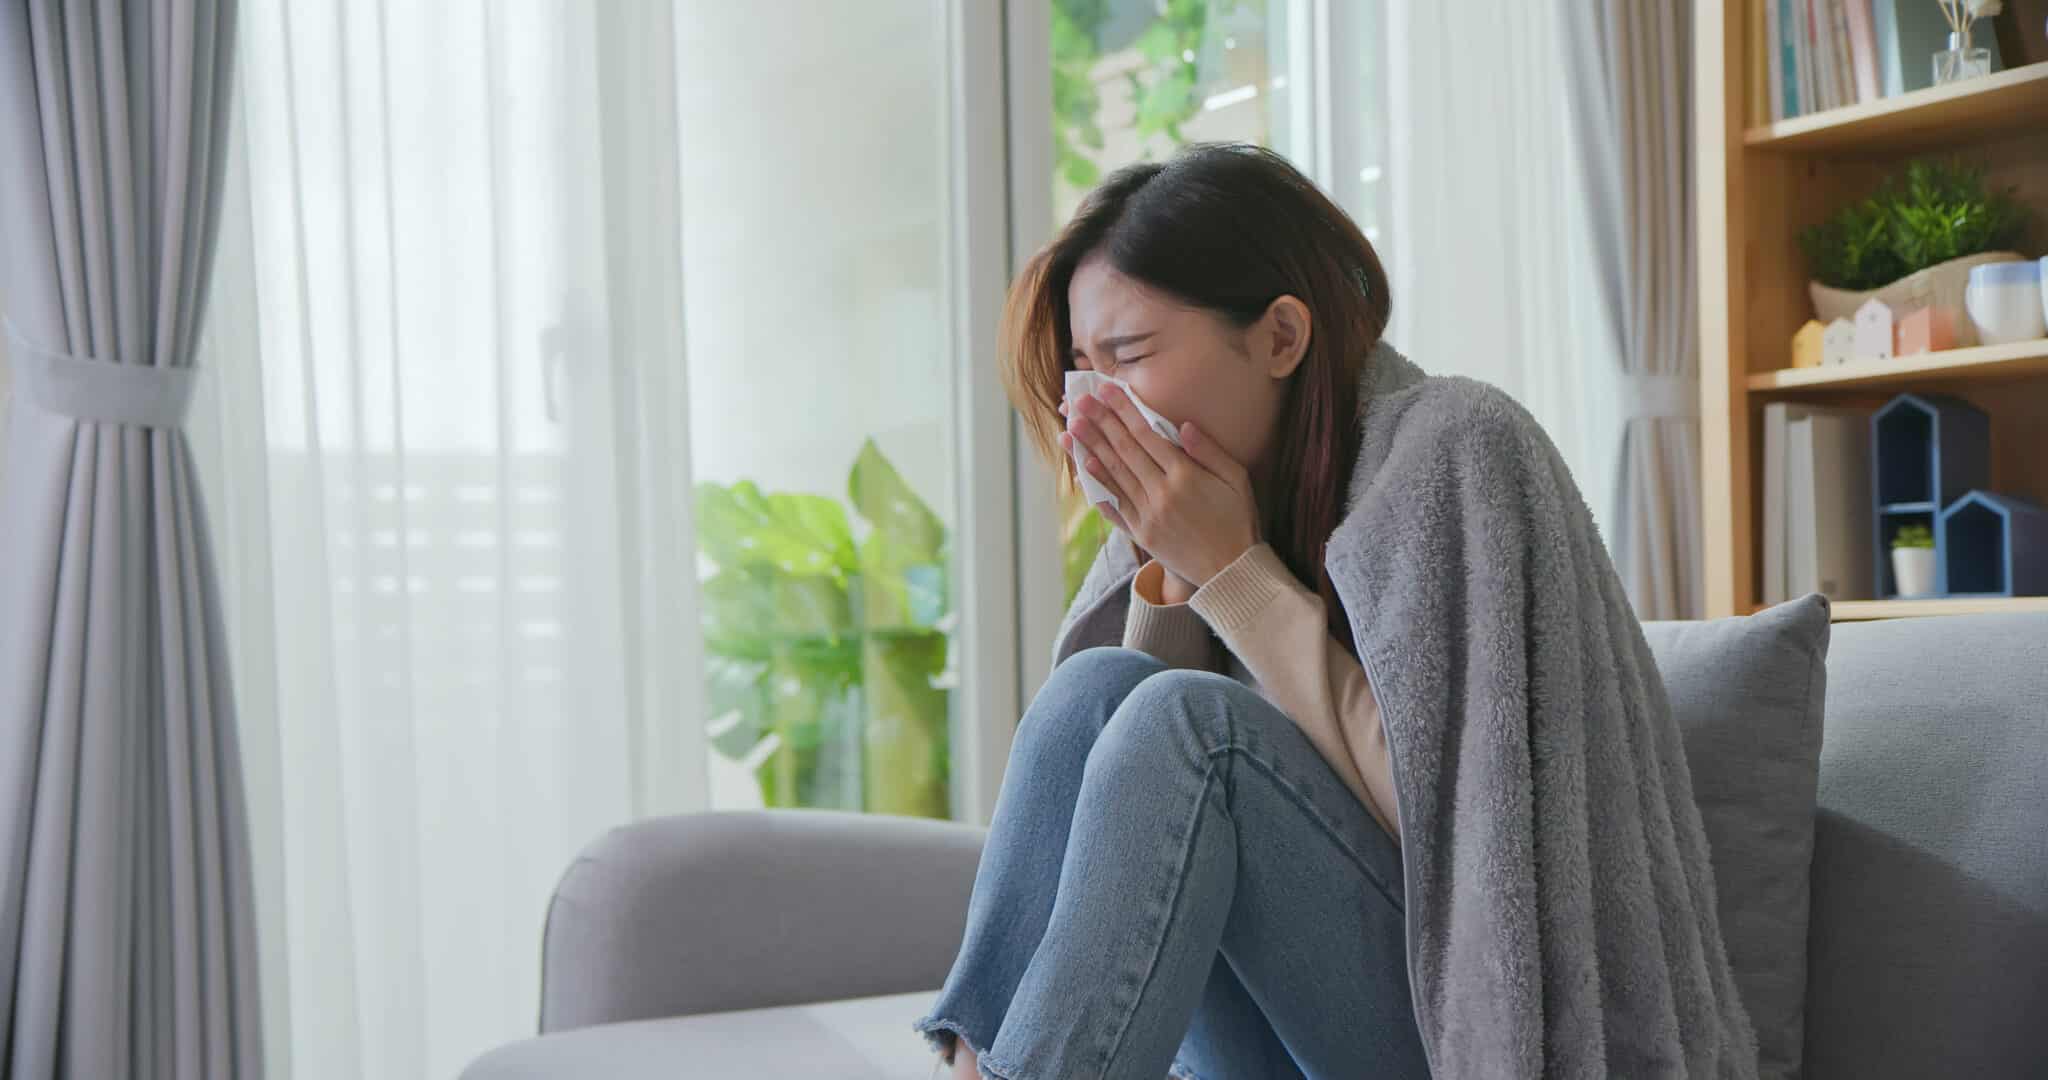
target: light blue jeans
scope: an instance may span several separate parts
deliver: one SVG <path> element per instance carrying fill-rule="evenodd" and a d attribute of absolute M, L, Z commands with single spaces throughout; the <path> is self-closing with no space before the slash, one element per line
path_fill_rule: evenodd
<path fill-rule="evenodd" d="M 1397 846 L 1290 719 L 1251 689 L 1221 674 L 1169 668 L 1144 652 L 1098 647 L 1076 654 L 1056 668 L 1020 724 L 977 874 L 961 951 L 931 1012 L 914 1023 L 934 1050 L 948 1053 L 956 1036 L 977 1052 L 981 1074 L 1002 1080 L 1121 1078 L 1427 1077 L 1428 1070 L 1413 1012 L 1406 962 L 1401 860 Z"/>

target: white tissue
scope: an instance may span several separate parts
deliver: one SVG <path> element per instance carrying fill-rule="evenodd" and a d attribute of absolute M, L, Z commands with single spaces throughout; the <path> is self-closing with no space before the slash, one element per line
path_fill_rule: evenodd
<path fill-rule="evenodd" d="M 1074 414 L 1075 402 L 1080 396 L 1098 393 L 1105 385 L 1115 385 L 1128 397 L 1155 432 L 1176 446 L 1182 445 L 1175 425 L 1148 406 L 1126 382 L 1094 371 L 1071 370 L 1065 373 L 1064 394 L 1070 416 Z M 1105 502 L 1120 510 L 1120 501 L 1088 471 L 1086 466 L 1091 456 L 1077 438 L 1073 441 L 1071 453 L 1084 494 L 1091 504 Z"/>

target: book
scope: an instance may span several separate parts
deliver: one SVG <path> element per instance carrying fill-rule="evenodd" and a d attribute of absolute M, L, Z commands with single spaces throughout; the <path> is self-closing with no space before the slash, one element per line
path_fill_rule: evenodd
<path fill-rule="evenodd" d="M 1871 577 L 1868 559 L 1872 493 L 1869 486 L 1868 411 L 1774 401 L 1765 406 L 1763 417 L 1763 601 L 1773 605 L 1814 590 L 1838 599 L 1868 597 Z M 1817 436 L 1811 420 L 1817 416 L 1827 421 Z"/>
<path fill-rule="evenodd" d="M 1778 602 L 1813 591 L 1810 584 L 1818 580 L 1817 554 L 1813 536 L 1816 516 L 1815 506 L 1814 459 L 1811 418 L 1802 416 L 1788 422 L 1784 437 L 1785 495 L 1783 550 L 1782 558 L 1784 569 L 1783 595 Z"/>
<path fill-rule="evenodd" d="M 1801 40 L 1802 60 L 1804 69 L 1802 89 L 1807 100 L 1809 112 L 1822 111 L 1829 107 L 1825 90 L 1827 81 L 1823 55 L 1818 48 L 1818 7 L 1822 0 L 1802 0 L 1804 7 L 1804 26 Z"/>
<path fill-rule="evenodd" d="M 1746 117 L 1749 124 L 1763 124 L 1772 120 L 1770 91 L 1763 8 L 1763 0 L 1744 0 L 1744 53 L 1746 82 Z"/>
<path fill-rule="evenodd" d="M 1830 28 L 1830 41 L 1837 77 L 1837 100 L 1839 106 L 1854 105 L 1859 100 L 1854 68 L 1847 9 L 1856 0 L 1830 0 L 1832 22 Z"/>
<path fill-rule="evenodd" d="M 1784 81 L 1783 42 L 1781 32 L 1781 0 L 1757 0 L 1765 26 L 1765 48 L 1768 64 L 1770 118 L 1775 121 L 1785 119 L 1789 116 Z"/>
<path fill-rule="evenodd" d="M 1804 0 L 1774 0 L 1776 9 L 1777 47 L 1780 79 L 1783 87 L 1782 118 L 1794 118 L 1802 113 L 1802 99 L 1800 95 L 1799 72 L 1796 55 L 1797 37 L 1797 24 L 1795 20 L 1795 4 Z"/>
<path fill-rule="evenodd" d="M 1841 81 L 1835 54 L 1834 11 L 1836 0 L 1815 0 L 1815 28 L 1814 47 L 1820 59 L 1820 73 L 1823 81 L 1819 93 L 1823 109 L 1834 109 L 1842 104 L 1840 92 Z"/>
<path fill-rule="evenodd" d="M 1795 445 L 1803 443 L 1809 457 L 1793 465 L 1812 464 L 1803 482 L 1809 491 L 1810 531 L 1796 529 L 1790 538 L 1796 551 L 1808 552 L 1804 575 L 1788 580 L 1788 592 L 1819 591 L 1834 600 L 1870 599 L 1873 580 L 1871 457 L 1867 416 L 1818 413 L 1805 418 L 1806 432 L 1791 439 Z"/>
<path fill-rule="evenodd" d="M 1873 22 L 1872 0 L 1846 0 L 1846 9 L 1857 89 L 1857 100 L 1862 103 L 1877 100 L 1881 95 Z"/>
<path fill-rule="evenodd" d="M 1792 7 L 1792 78 L 1798 81 L 1798 113 L 1793 114 L 1801 117 L 1812 112 L 1812 80 L 1806 71 L 1806 10 L 1813 0 L 1786 0 L 1786 6 Z"/>

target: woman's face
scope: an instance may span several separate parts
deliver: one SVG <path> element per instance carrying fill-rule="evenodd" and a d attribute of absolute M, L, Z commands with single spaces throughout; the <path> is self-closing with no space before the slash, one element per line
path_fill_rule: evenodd
<path fill-rule="evenodd" d="M 1094 370 L 1126 381 L 1148 405 L 1175 424 L 1193 422 L 1256 476 L 1272 448 L 1287 379 L 1305 353 L 1308 339 L 1307 308 L 1292 297 L 1282 297 L 1251 327 L 1239 329 L 1217 313 L 1184 305 L 1115 269 L 1105 257 L 1093 254 L 1082 261 L 1071 278 L 1068 297 L 1074 368 Z"/>

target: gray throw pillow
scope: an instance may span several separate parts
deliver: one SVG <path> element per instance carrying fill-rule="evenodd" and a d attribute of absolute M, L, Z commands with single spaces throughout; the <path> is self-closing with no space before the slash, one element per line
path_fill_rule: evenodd
<path fill-rule="evenodd" d="M 1760 1078 L 1786 1080 L 1801 1073 L 1805 1011 L 1811 863 L 1830 624 L 1827 598 L 1816 593 L 1749 616 L 1705 621 L 1645 623 L 1643 630 L 1661 672 L 1682 735 L 1696 799 L 1711 851 L 1722 932 L 1732 968 L 1758 1038 Z"/>

